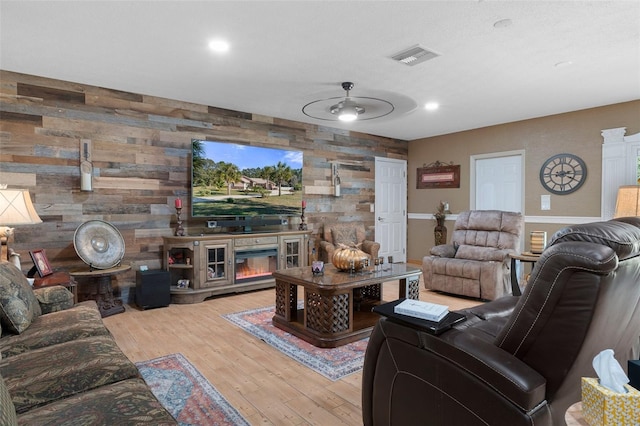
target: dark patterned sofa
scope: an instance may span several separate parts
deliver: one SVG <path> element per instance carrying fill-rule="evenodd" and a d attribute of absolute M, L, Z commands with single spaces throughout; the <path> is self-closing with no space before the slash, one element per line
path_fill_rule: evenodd
<path fill-rule="evenodd" d="M 161 405 L 141 377 L 136 367 L 120 350 L 103 323 L 95 302 L 89 301 L 73 305 L 73 295 L 63 287 L 50 287 L 33 290 L 20 270 L 8 262 L 1 262 L 0 267 L 0 325 L 2 334 L 0 340 L 0 425 L 112 425 L 139 424 L 162 425 L 176 424 L 175 419 Z"/>

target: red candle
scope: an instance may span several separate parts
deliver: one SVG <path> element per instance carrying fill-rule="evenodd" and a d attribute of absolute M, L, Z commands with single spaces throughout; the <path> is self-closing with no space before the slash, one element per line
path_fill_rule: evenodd
<path fill-rule="evenodd" d="M 302 207 L 303 209 L 306 208 L 306 200 L 302 200 Z"/>
<path fill-rule="evenodd" d="M 175 208 L 182 208 L 182 200 L 180 198 L 176 198 L 178 199 L 175 199 Z"/>

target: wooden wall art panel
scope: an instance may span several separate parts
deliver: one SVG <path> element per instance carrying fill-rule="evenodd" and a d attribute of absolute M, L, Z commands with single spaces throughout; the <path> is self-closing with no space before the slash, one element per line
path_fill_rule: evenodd
<path fill-rule="evenodd" d="M 4 71 L 0 73 L 0 183 L 28 189 L 43 224 L 16 228 L 14 247 L 20 255 L 25 271 L 32 267 L 28 251 L 39 248 L 44 248 L 53 268 L 61 270 L 79 269 L 85 266 L 75 252 L 72 241 L 75 229 L 87 220 L 104 220 L 116 225 L 126 242 L 125 262 L 132 263 L 132 271 L 115 277 L 124 294 L 135 281 L 135 270 L 143 264 L 154 270 L 162 267 L 162 236 L 172 235 L 176 219 L 174 200 L 180 196 L 186 205 L 182 215 L 188 234 L 206 233 L 205 220 L 195 220 L 184 214 L 189 208 L 191 139 L 205 139 L 247 143 L 252 145 L 287 147 L 304 151 L 303 186 L 307 205 L 305 216 L 312 233 L 311 244 L 316 244 L 323 222 L 355 221 L 364 223 L 373 239 L 374 216 L 369 207 L 374 203 L 374 157 L 407 159 L 408 142 L 208 106 Z M 93 192 L 80 191 L 81 139 L 90 140 L 93 170 Z M 331 195 L 331 161 L 341 161 L 342 197 L 336 198 Z M 296 228 L 300 218 L 292 218 L 290 226 Z"/>
<path fill-rule="evenodd" d="M 416 188 L 418 189 L 433 188 L 460 188 L 460 165 L 443 165 L 439 162 L 435 164 L 422 167 L 417 169 L 417 181 Z"/>

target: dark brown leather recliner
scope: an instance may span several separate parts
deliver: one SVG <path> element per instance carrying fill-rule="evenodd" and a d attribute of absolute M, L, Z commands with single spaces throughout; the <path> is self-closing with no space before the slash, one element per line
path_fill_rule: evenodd
<path fill-rule="evenodd" d="M 364 425 L 370 425 L 564 425 L 564 415 L 569 406 L 581 399 L 581 377 L 597 377 L 591 365 L 594 356 L 605 349 L 613 349 L 616 358 L 626 371 L 628 359 L 637 359 L 640 354 L 640 218 L 635 217 L 567 227 L 556 233 L 536 264 L 523 296 L 507 296 L 466 311 L 467 321 L 438 336 L 383 318 L 376 325 L 369 341 L 364 362 L 362 404 Z"/>

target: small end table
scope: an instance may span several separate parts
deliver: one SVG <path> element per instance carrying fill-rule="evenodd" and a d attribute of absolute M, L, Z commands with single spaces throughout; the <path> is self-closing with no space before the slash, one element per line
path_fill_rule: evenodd
<path fill-rule="evenodd" d="M 73 271 L 69 273 L 74 277 L 87 279 L 87 286 L 81 284 L 79 294 L 80 301 L 89 300 L 95 300 L 100 311 L 102 317 L 118 314 L 125 311 L 122 300 L 114 296 L 112 285 L 112 277 L 119 273 L 125 272 L 131 269 L 131 265 L 121 265 L 109 269 L 82 271 Z"/>
<path fill-rule="evenodd" d="M 511 261 L 511 276 L 512 294 L 515 296 L 520 296 L 522 293 L 521 289 L 519 285 L 518 280 L 516 269 L 516 261 L 527 262 L 532 263 L 532 268 L 539 259 L 541 254 L 536 254 L 529 252 L 524 252 L 522 253 L 513 253 L 509 254 Z"/>
<path fill-rule="evenodd" d="M 589 424 L 584 418 L 582 412 L 582 402 L 577 402 L 570 406 L 565 414 L 565 421 L 567 426 L 589 426 Z"/>

